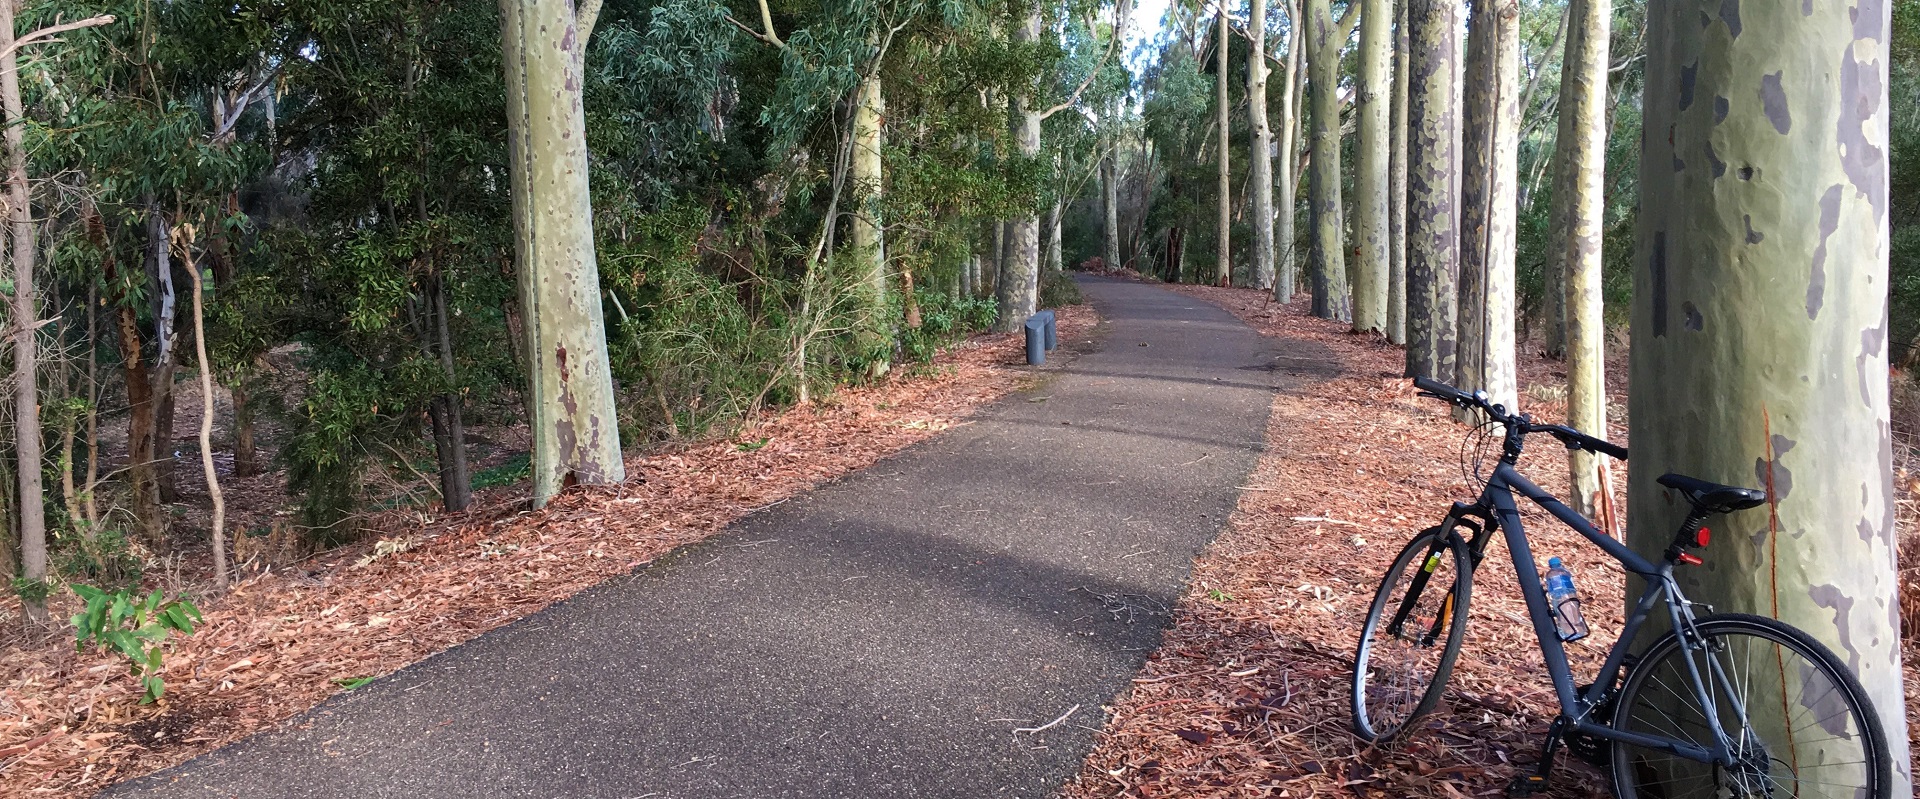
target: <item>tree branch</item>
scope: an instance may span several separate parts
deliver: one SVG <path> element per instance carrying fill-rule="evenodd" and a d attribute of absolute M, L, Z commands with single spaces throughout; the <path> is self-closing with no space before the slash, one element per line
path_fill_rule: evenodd
<path fill-rule="evenodd" d="M 1115 23 L 1111 33 L 1109 45 L 1107 50 L 1079 86 L 1062 102 L 1041 113 L 1039 118 L 1043 122 L 1052 116 L 1075 105 L 1081 96 L 1093 83 L 1117 50 L 1122 36 L 1124 15 L 1128 9 L 1128 0 L 1116 0 Z"/>
<path fill-rule="evenodd" d="M 0 60 L 13 54 L 20 48 L 58 34 L 74 30 L 110 24 L 117 20 L 113 15 L 100 15 L 71 23 L 57 24 L 34 31 L 18 38 L 10 45 L 0 50 Z"/>
<path fill-rule="evenodd" d="M 1368 4 L 1360 0 L 1350 0 L 1346 10 L 1337 24 L 1338 34 L 1334 41 L 1344 42 L 1352 35 L 1361 20 L 1361 9 Z"/>

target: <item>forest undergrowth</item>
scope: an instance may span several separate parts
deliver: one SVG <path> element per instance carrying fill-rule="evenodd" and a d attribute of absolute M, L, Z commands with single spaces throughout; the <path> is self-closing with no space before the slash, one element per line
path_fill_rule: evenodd
<path fill-rule="evenodd" d="M 17 625 L 8 625 L 0 656 L 0 797 L 85 796 L 115 782 L 162 769 L 282 721 L 332 696 L 482 634 L 719 531 L 735 520 L 877 461 L 965 420 L 975 409 L 1031 381 L 1016 335 L 976 336 L 918 369 L 902 369 L 877 385 L 845 388 L 806 406 L 760 416 L 729 435 L 667 446 L 627 457 L 628 482 L 609 489 L 567 493 L 539 512 L 525 511 L 523 488 L 480 493 L 475 510 L 360 542 L 242 581 L 227 595 L 205 604 L 205 625 L 166 655 L 167 692 L 161 704 L 139 705 L 140 689 L 119 659 L 75 651 L 67 631 L 33 641 L 17 640 Z M 1063 308 L 1059 323 L 1062 337 L 1082 335 L 1099 321 L 1090 306 Z M 78 610 L 68 597 L 52 602 L 56 619 Z M 17 598 L 6 598 L 0 614 L 18 617 Z"/>
<path fill-rule="evenodd" d="M 1446 405 L 1417 397 L 1403 374 L 1404 350 L 1305 313 L 1305 303 L 1274 305 L 1258 290 L 1179 286 L 1172 289 L 1219 304 L 1269 336 L 1315 344 L 1300 351 L 1332 353 L 1332 363 L 1283 362 L 1293 377 L 1274 400 L 1264 455 L 1246 484 L 1230 528 L 1202 555 L 1163 643 L 1116 705 L 1088 763 L 1063 794 L 1071 799 L 1098 797 L 1377 797 L 1381 799 L 1449 799 L 1502 794 L 1510 778 L 1533 764 L 1557 708 L 1504 545 L 1495 544 L 1476 576 L 1464 651 L 1444 701 L 1410 740 L 1390 751 L 1367 747 L 1351 734 L 1348 694 L 1353 650 L 1364 613 L 1388 564 L 1415 532 L 1438 521 L 1452 500 L 1471 499 L 1479 487 L 1462 473 L 1462 444 L 1469 429 L 1452 421 Z M 1567 648 L 1576 675 L 1594 673 L 1622 623 L 1624 573 L 1616 562 L 1528 504 L 1524 520 L 1537 557 L 1560 556 L 1576 574 L 1594 635 Z M 1563 396 L 1545 387 L 1564 385 L 1563 365 L 1524 348 L 1520 368 L 1524 411 L 1545 419 L 1564 416 Z M 1551 797 L 1610 798 L 1604 773 L 1562 753 Z M 1564 449 L 1535 441 L 1520 469 L 1548 490 L 1561 494 L 1568 484 Z M 1625 444 L 1625 342 L 1609 361 L 1611 439 Z M 1920 720 L 1920 647 L 1909 629 L 1905 653 L 1908 718 Z M 1900 526 L 1911 554 L 1915 544 L 1915 482 L 1902 470 Z M 1916 563 L 1903 557 L 1904 596 L 1914 597 Z M 1624 508 L 1625 472 L 1615 467 L 1616 507 Z"/>

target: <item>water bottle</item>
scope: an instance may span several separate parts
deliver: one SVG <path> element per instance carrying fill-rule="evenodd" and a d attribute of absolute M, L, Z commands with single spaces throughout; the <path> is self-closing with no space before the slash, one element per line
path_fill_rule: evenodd
<path fill-rule="evenodd" d="M 1564 566 L 1559 557 L 1549 558 L 1549 569 L 1544 578 L 1545 589 L 1559 637 L 1565 642 L 1577 641 L 1584 638 L 1590 633 L 1581 611 L 1581 602 L 1574 584 L 1573 576 Z"/>

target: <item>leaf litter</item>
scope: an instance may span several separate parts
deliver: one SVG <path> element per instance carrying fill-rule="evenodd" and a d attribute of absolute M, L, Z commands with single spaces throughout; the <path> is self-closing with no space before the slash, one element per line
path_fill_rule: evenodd
<path fill-rule="evenodd" d="M 638 567 L 821 483 L 863 468 L 964 421 L 982 405 L 1035 382 L 1017 334 L 976 337 L 939 356 L 927 368 L 903 368 L 877 385 L 843 388 L 810 406 L 763 414 L 729 436 L 704 439 L 627 457 L 628 482 L 618 486 L 568 492 L 538 511 L 525 511 L 524 497 L 506 489 L 482 493 L 474 510 L 419 524 L 394 524 L 395 532 L 314 556 L 288 568 L 243 580 L 227 595 L 204 601 L 205 626 L 172 646 L 166 658 L 167 699 L 155 706 L 138 706 L 140 690 L 120 661 L 75 650 L 64 628 L 0 654 L 0 798 L 87 796 L 115 782 L 151 773 L 279 723 L 344 690 L 348 691 Z M 1064 340 L 1083 339 L 1099 321 L 1090 305 L 1060 309 L 1058 327 Z M 0 618 L 20 618 L 17 599 L 0 600 Z M 74 611 L 69 597 L 49 603 L 56 619 Z"/>
<path fill-rule="evenodd" d="M 1169 289 L 1219 304 L 1263 333 L 1289 342 L 1277 371 L 1291 378 L 1273 400 L 1265 452 L 1245 486 L 1229 529 L 1201 555 L 1165 638 L 1126 693 L 1112 705 L 1094 751 L 1062 796 L 1155 798 L 1338 797 L 1433 799 L 1502 796 L 1511 778 L 1532 768 L 1557 707 L 1505 547 L 1496 542 L 1476 580 L 1464 648 L 1442 703 L 1407 741 L 1388 749 L 1366 746 L 1350 732 L 1350 675 L 1358 631 L 1379 579 L 1394 556 L 1417 531 L 1438 522 L 1450 503 L 1479 493 L 1461 472 L 1461 444 L 1467 428 L 1453 422 L 1446 405 L 1416 397 L 1403 375 L 1404 350 L 1293 308 L 1267 302 L 1265 291 L 1174 285 Z M 1537 557 L 1561 556 L 1577 576 L 1593 636 L 1566 647 L 1575 675 L 1593 675 L 1622 623 L 1625 575 L 1618 563 L 1525 502 L 1523 517 Z M 1519 365 L 1523 408 L 1539 418 L 1564 418 L 1564 367 L 1529 348 Z M 1608 776 L 1561 751 L 1550 797 L 1593 799 L 1612 796 Z M 1521 462 L 1521 470 L 1548 490 L 1563 495 L 1569 485 L 1564 449 L 1535 444 Z M 1625 445 L 1625 346 L 1609 355 L 1610 439 Z M 1909 720 L 1920 712 L 1919 648 L 1910 634 L 1904 652 Z M 1615 469 L 1615 507 L 1624 507 L 1624 471 Z"/>

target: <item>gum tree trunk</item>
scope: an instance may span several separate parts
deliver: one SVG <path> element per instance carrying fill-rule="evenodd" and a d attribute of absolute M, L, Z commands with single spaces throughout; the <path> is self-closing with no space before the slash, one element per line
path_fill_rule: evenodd
<path fill-rule="evenodd" d="M 885 111 L 881 79 L 876 74 L 863 77 L 858 84 L 852 122 L 853 136 L 850 170 L 855 210 L 851 223 L 851 243 L 865 264 L 868 301 L 876 313 L 885 306 L 887 290 L 886 258 L 883 228 L 880 215 L 883 186 L 882 163 L 882 121 Z"/>
<path fill-rule="evenodd" d="M 604 329 L 592 225 L 581 89 L 581 57 L 590 29 L 581 29 L 570 0 L 501 0 L 504 58 L 519 289 L 529 358 L 534 505 L 542 506 L 568 484 L 617 484 L 625 479 Z"/>
<path fill-rule="evenodd" d="M 995 325 L 997 332 L 1017 332 L 1036 310 L 1039 267 L 1039 220 L 1037 208 L 1029 205 L 1014 219 L 1007 222 L 1006 249 L 998 294 L 1000 312 Z M 1012 102 L 1014 146 L 1019 157 L 1029 160 L 1037 158 L 1040 154 L 1042 113 L 1036 106 L 1032 89 L 1017 93 Z M 1035 5 L 1029 10 L 1015 36 L 1017 42 L 1030 46 L 1040 41 L 1043 29 L 1039 6 Z"/>
<path fill-rule="evenodd" d="M 1581 135 L 1573 127 L 1578 111 L 1573 104 L 1579 101 L 1575 94 L 1580 91 L 1578 59 L 1584 46 L 1582 27 L 1575 18 L 1580 14 L 1579 0 L 1570 0 L 1564 26 L 1566 39 L 1556 117 L 1557 126 L 1555 151 L 1552 159 L 1548 219 L 1548 242 L 1543 273 L 1544 350 L 1549 358 L 1565 358 L 1568 304 L 1567 274 L 1571 243 L 1569 237 L 1569 206 L 1576 190 L 1571 183 L 1573 172 L 1567 166 L 1570 142 Z M 1605 92 L 1607 86 L 1603 81 L 1600 92 Z"/>
<path fill-rule="evenodd" d="M 1247 83 L 1251 140 L 1249 147 L 1252 214 L 1254 241 L 1252 257 L 1255 284 L 1263 291 L 1273 291 L 1275 282 L 1272 153 L 1272 136 L 1267 106 L 1266 26 L 1267 0 L 1252 0 L 1250 24 L 1251 44 Z"/>
<path fill-rule="evenodd" d="M 1456 290 L 1459 218 L 1454 191 L 1455 145 L 1458 120 L 1455 101 L 1457 4 L 1448 0 L 1406 0 L 1410 58 L 1408 102 L 1407 325 L 1407 374 L 1451 382 L 1456 372 Z"/>
<path fill-rule="evenodd" d="M 1602 294 L 1606 112 L 1612 9 L 1610 0 L 1575 0 L 1569 5 L 1568 38 L 1564 60 L 1560 114 L 1567 122 L 1559 139 L 1557 160 L 1565 169 L 1565 251 L 1549 252 L 1550 262 L 1557 255 L 1564 265 L 1564 313 L 1568 384 L 1568 425 L 1601 437 L 1606 437 L 1605 332 Z M 1599 470 L 1606 467 L 1606 458 L 1582 451 L 1569 452 L 1572 507 L 1591 518 L 1596 512 L 1595 496 L 1604 486 Z M 1549 317 L 1549 347 L 1553 341 L 1554 321 Z M 1553 201 L 1562 202 L 1558 186 Z"/>
<path fill-rule="evenodd" d="M 1290 302 L 1297 292 L 1297 259 L 1295 251 L 1298 172 L 1300 92 L 1302 82 L 1299 68 L 1305 40 L 1302 35 L 1302 18 L 1300 0 L 1288 0 L 1289 37 L 1282 103 L 1281 151 L 1277 207 L 1275 300 L 1283 303 Z"/>
<path fill-rule="evenodd" d="M 1409 56 L 1406 0 L 1394 4 L 1393 77 L 1390 122 L 1388 193 L 1388 252 L 1389 262 L 1386 334 L 1389 342 L 1398 345 L 1407 344 L 1406 320 L 1407 310 L 1407 262 L 1408 126 Z"/>
<path fill-rule="evenodd" d="M 1342 218 L 1340 132 L 1338 88 L 1340 51 L 1363 4 L 1351 3 L 1343 19 L 1336 22 L 1331 16 L 1329 0 L 1306 0 L 1307 54 L 1312 103 L 1311 120 L 1312 129 L 1311 184 L 1309 197 L 1311 234 L 1309 262 L 1313 280 L 1312 312 L 1317 316 L 1340 321 L 1352 321 Z"/>
<path fill-rule="evenodd" d="M 1666 471 L 1770 490 L 1772 504 L 1709 523 L 1716 531 L 1705 568 L 1683 569 L 1678 576 L 1692 598 L 1724 610 L 1775 616 L 1829 644 L 1866 687 L 1885 727 L 1896 774 L 1890 796 L 1913 795 L 1900 663 L 1888 382 L 1889 168 L 1888 164 L 1890 3 L 1822 2 L 1719 5 L 1720 14 L 1703 18 L 1694 5 L 1650 6 L 1641 192 L 1633 309 L 1629 543 L 1644 554 L 1661 552 L 1679 523 L 1684 503 L 1654 483 Z"/>
<path fill-rule="evenodd" d="M 1224 10 L 1217 15 L 1216 107 L 1218 132 L 1218 187 L 1217 202 L 1218 240 L 1215 279 L 1216 286 L 1228 286 L 1231 282 L 1231 200 L 1228 69 L 1230 33 Z M 1257 62 L 1260 56 L 1256 54 L 1249 60 Z"/>
<path fill-rule="evenodd" d="M 1104 244 L 1103 253 L 1105 263 L 1110 267 L 1120 267 L 1119 195 L 1118 178 L 1118 136 L 1114 134 L 1114 139 L 1101 167 L 1102 189 L 1102 211 Z M 1115 119 L 1112 124 L 1118 125 L 1118 104 L 1116 103 Z"/>
<path fill-rule="evenodd" d="M 4 106 L 5 120 L 7 222 L 11 239 L 14 280 L 11 307 L 15 368 L 14 387 L 16 470 L 19 496 L 17 506 L 22 578 L 29 581 L 41 582 L 47 578 L 48 558 L 44 511 L 41 426 L 38 410 L 36 325 L 38 314 L 34 275 L 37 251 L 23 132 L 24 115 L 15 54 L 15 11 L 12 3 L 0 2 L 0 75 L 0 106 Z M 43 598 L 23 596 L 23 608 L 29 621 L 39 626 L 48 623 L 48 612 Z"/>
<path fill-rule="evenodd" d="M 1498 403 L 1517 408 L 1515 320 L 1514 315 L 1517 203 L 1518 107 L 1518 0 L 1473 0 L 1467 64 L 1466 131 L 1461 202 L 1463 215 L 1459 293 L 1459 343 L 1456 386 L 1468 390 L 1483 389 Z"/>
<path fill-rule="evenodd" d="M 1391 133 L 1393 22 L 1393 0 L 1365 0 L 1360 27 L 1359 75 L 1356 82 L 1359 137 L 1355 181 L 1355 255 L 1352 315 L 1353 331 L 1361 333 L 1387 333 L 1391 272 L 1389 249 L 1391 194 Z"/>

